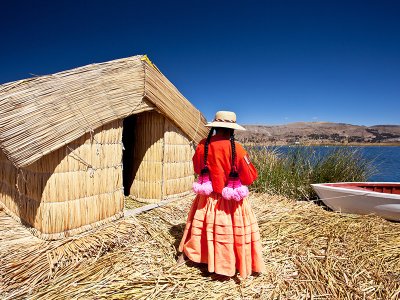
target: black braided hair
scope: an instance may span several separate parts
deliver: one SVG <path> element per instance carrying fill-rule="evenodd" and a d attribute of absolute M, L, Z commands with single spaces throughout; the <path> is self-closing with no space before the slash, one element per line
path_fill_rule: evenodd
<path fill-rule="evenodd" d="M 208 155 L 208 147 L 212 136 L 214 131 L 214 129 L 212 126 L 208 135 L 205 143 L 204 158 L 204 167 L 201 171 L 201 174 L 206 173 L 208 173 L 207 159 Z"/>
<path fill-rule="evenodd" d="M 236 159 L 236 155 L 235 140 L 234 131 L 232 128 L 230 131 L 230 138 L 232 154 L 231 169 L 231 171 L 229 176 L 234 177 L 238 177 L 238 173 L 237 173 L 235 165 Z"/>

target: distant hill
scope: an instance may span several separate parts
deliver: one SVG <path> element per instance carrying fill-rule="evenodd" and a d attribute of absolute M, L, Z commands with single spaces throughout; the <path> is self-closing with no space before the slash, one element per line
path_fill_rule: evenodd
<path fill-rule="evenodd" d="M 273 126 L 263 125 L 243 125 L 248 130 L 243 132 L 237 131 L 236 133 L 237 139 L 243 143 L 259 143 L 277 145 L 293 144 L 297 143 L 304 144 L 342 144 L 355 143 L 359 144 L 392 143 L 400 144 L 400 125 L 387 125 L 361 126 L 341 123 L 319 122 L 299 122 L 283 125 L 277 125 Z"/>

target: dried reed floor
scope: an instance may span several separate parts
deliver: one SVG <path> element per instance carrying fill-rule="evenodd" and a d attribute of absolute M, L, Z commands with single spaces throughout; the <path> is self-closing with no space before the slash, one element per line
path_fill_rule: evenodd
<path fill-rule="evenodd" d="M 141 202 L 135 199 L 128 196 L 129 197 L 125 197 L 125 209 L 134 209 L 145 206 L 149 203 L 147 203 Z"/>
<path fill-rule="evenodd" d="M 32 237 L 0 210 L 0 298 L 11 299 L 155 299 L 358 299 L 399 299 L 400 292 L 400 224 L 386 221 L 376 217 L 343 215 L 327 211 L 311 203 L 291 201 L 277 196 L 258 195 L 250 197 L 259 222 L 267 271 L 263 274 L 243 280 L 238 277 L 230 278 L 208 273 L 206 266 L 192 263 L 176 266 L 176 251 L 183 229 L 191 198 L 181 200 L 128 219 L 118 221 L 86 234 L 60 241 L 44 242 Z"/>

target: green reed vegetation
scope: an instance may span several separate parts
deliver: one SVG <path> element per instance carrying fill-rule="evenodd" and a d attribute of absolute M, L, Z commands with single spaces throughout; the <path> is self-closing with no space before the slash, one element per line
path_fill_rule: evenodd
<path fill-rule="evenodd" d="M 252 147 L 247 149 L 252 160 L 259 173 L 258 179 L 252 184 L 251 189 L 258 192 L 283 195 L 295 200 L 310 200 L 317 199 L 317 196 L 310 185 L 311 183 L 345 182 L 365 181 L 376 172 L 373 162 L 364 158 L 358 149 L 347 147 L 337 147 L 326 149 L 323 154 L 315 148 L 310 146 L 295 146 L 287 148 L 283 152 L 283 148 L 259 147 Z"/>

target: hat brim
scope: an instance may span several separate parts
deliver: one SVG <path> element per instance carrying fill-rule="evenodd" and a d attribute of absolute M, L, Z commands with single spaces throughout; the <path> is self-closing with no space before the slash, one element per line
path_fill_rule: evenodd
<path fill-rule="evenodd" d="M 236 123 L 223 122 L 213 121 L 215 122 L 211 122 L 205 125 L 207 127 L 217 127 L 228 128 L 241 131 L 245 131 L 246 130 L 245 128 L 241 126 Z"/>

